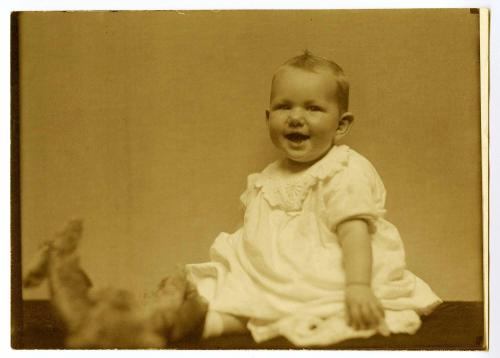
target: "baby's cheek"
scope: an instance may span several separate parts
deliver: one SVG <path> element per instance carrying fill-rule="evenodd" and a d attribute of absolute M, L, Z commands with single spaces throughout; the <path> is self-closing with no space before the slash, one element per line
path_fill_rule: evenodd
<path fill-rule="evenodd" d="M 282 128 L 282 127 L 277 120 L 270 120 L 269 124 L 268 122 L 268 127 L 271 134 L 271 135 L 275 135 L 280 132 L 281 132 Z"/>
<path fill-rule="evenodd" d="M 270 137 L 273 143 L 278 146 L 279 144 L 280 137 L 280 133 L 277 131 L 270 130 Z"/>

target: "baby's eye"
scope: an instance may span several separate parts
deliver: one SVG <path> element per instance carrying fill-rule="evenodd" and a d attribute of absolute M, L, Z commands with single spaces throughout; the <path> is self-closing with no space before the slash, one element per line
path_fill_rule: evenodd
<path fill-rule="evenodd" d="M 320 107 L 315 105 L 311 105 L 307 107 L 307 110 L 315 112 L 316 111 L 322 111 L 324 110 Z"/>
<path fill-rule="evenodd" d="M 273 110 L 288 110 L 292 107 L 288 104 L 278 104 L 274 106 L 273 105 Z"/>

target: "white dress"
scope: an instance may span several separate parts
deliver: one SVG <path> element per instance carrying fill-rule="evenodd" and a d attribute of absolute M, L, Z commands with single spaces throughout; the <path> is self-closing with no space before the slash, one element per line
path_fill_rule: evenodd
<path fill-rule="evenodd" d="M 368 222 L 372 236 L 373 265 L 372 274 L 372 287 L 385 311 L 386 328 L 393 333 L 414 333 L 420 326 L 419 314 L 426 314 L 442 302 L 425 283 L 406 269 L 404 247 L 397 229 L 384 219 L 385 189 L 375 169 L 365 158 L 346 145 L 333 147 L 324 157 L 302 173 L 291 175 L 284 171 L 280 161 L 272 163 L 261 172 L 248 176 L 248 186 L 241 199 L 246 208 L 243 227 L 231 234 L 220 233 L 210 250 L 210 262 L 187 265 L 188 276 L 196 285 L 199 291 L 210 303 L 209 309 L 249 318 L 248 327 L 257 343 L 280 335 L 285 337 L 298 346 L 332 344 L 348 338 L 367 337 L 377 333 L 376 329 L 356 331 L 345 323 L 345 276 L 342 261 L 342 252 L 336 233 L 337 224 L 351 218 L 363 218 Z"/>

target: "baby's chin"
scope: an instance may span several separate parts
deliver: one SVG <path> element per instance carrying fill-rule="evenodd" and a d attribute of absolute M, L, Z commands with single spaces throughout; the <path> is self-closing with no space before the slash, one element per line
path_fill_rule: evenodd
<path fill-rule="evenodd" d="M 285 154 L 290 164 L 300 166 L 309 166 L 315 163 L 324 157 L 328 152 L 328 150 L 325 151 L 320 153 L 311 153 L 307 155 L 297 155 L 293 153 L 286 152 Z"/>
<path fill-rule="evenodd" d="M 290 162 L 295 163 L 302 165 L 311 165 L 321 159 L 331 150 L 332 146 L 327 146 L 329 147 L 318 149 L 320 148 L 315 148 L 315 150 L 311 150 L 310 143 L 301 149 L 295 150 L 289 147 L 285 148 L 282 148 L 282 150 L 285 155 Z"/>

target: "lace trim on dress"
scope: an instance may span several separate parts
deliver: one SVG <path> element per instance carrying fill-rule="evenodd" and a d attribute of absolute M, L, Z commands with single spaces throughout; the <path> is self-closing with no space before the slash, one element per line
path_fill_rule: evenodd
<path fill-rule="evenodd" d="M 261 173 L 257 174 L 253 174 L 248 177 L 248 187 L 247 191 L 257 190 L 261 190 L 266 201 L 273 207 L 278 207 L 285 211 L 301 211 L 303 203 L 309 192 L 318 182 L 332 177 L 337 173 L 345 168 L 348 163 L 349 149 L 346 145 L 333 147 L 327 155 L 308 169 L 301 175 L 295 178 L 278 178 L 270 172 L 277 166 L 277 162 L 272 163 Z M 242 196 L 242 201 L 246 203 L 248 192 Z"/>

